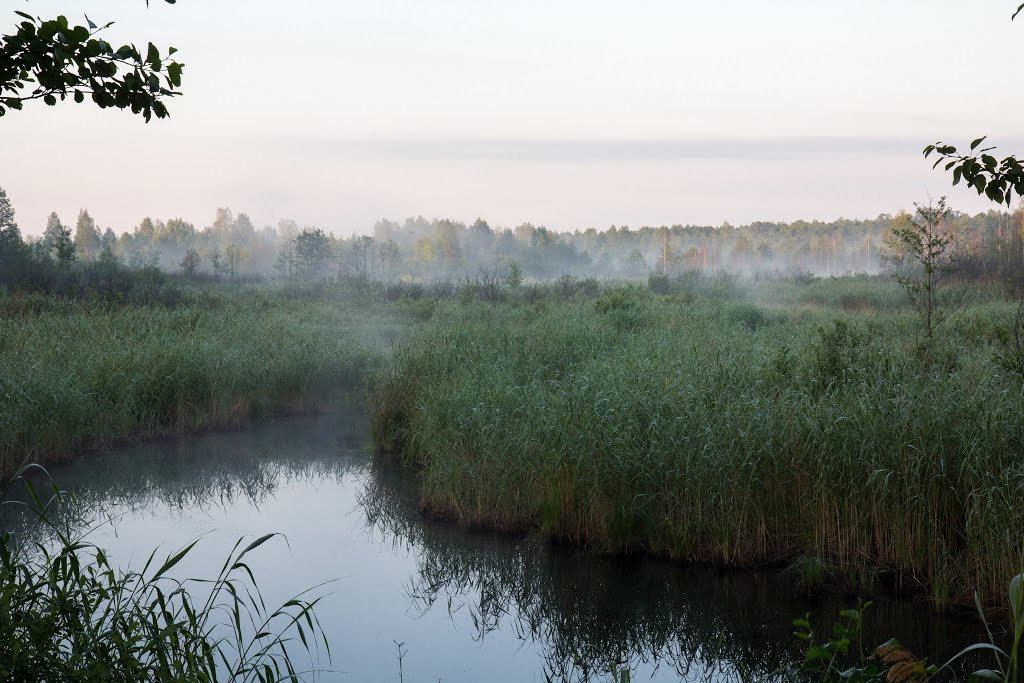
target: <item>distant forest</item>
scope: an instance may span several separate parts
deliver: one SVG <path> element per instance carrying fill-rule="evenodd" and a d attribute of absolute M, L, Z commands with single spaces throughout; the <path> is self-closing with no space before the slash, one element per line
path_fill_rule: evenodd
<path fill-rule="evenodd" d="M 626 226 L 561 232 L 525 223 L 512 228 L 493 226 L 481 218 L 470 224 L 447 219 L 408 218 L 403 222 L 379 220 L 368 234 L 342 237 L 283 218 L 274 226 L 256 227 L 247 214 L 219 208 L 210 225 L 199 228 L 184 220 L 143 218 L 132 231 L 121 235 L 100 226 L 85 208 L 68 224 L 54 212 L 40 237 L 23 238 L 15 221 L 13 208 L 0 188 L 0 266 L 8 272 L 78 262 L 230 278 L 264 276 L 293 279 L 350 278 L 384 281 L 454 277 L 513 269 L 527 278 L 548 279 L 565 274 L 605 278 L 642 278 L 654 273 L 727 270 L 752 274 L 795 271 L 820 275 L 878 272 L 901 257 L 892 229 L 911 218 L 906 212 L 863 220 L 757 222 L 741 226 L 678 225 L 632 229 Z M 1015 275 L 1024 270 L 1024 207 L 1011 212 L 954 213 L 942 229 L 953 235 L 953 249 L 961 275 L 970 277 Z"/>

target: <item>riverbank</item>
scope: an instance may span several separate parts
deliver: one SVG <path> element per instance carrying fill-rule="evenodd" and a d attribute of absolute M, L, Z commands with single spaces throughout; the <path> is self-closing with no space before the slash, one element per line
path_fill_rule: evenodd
<path fill-rule="evenodd" d="M 375 446 L 395 454 L 419 477 L 423 509 L 467 526 L 539 531 L 545 537 L 611 552 L 640 551 L 682 560 L 728 566 L 759 566 L 809 558 L 840 569 L 889 573 L 904 590 L 926 592 L 937 605 L 971 605 L 977 589 L 986 604 L 1005 606 L 1007 583 L 1024 567 L 1024 462 L 1024 390 L 1021 377 L 997 362 L 999 329 L 1013 319 L 1013 304 L 979 299 L 950 315 L 939 342 L 924 349 L 916 317 L 904 306 L 759 305 L 743 299 L 653 294 L 640 288 L 612 288 L 594 300 L 442 305 L 371 380 L 370 406 Z"/>
<path fill-rule="evenodd" d="M 75 529 L 96 528 L 89 538 L 105 550 L 114 566 L 139 565 L 159 540 L 163 555 L 202 537 L 179 576 L 211 576 L 222 566 L 224 553 L 241 534 L 254 539 L 271 530 L 285 534 L 289 547 L 260 552 L 249 563 L 269 603 L 339 575 L 317 607 L 317 617 L 329 641 L 336 672 L 321 672 L 316 681 L 399 681 L 394 640 L 406 643 L 405 679 L 452 681 L 613 681 L 611 670 L 629 668 L 633 680 L 675 683 L 685 670 L 716 672 L 712 681 L 788 680 L 781 671 L 802 659 L 802 644 L 792 636 L 792 619 L 806 614 L 828 634 L 840 610 L 856 605 L 856 597 L 837 590 L 813 597 L 794 590 L 789 577 L 774 571 L 716 571 L 638 557 L 614 557 L 568 548 L 552 548 L 532 536 L 464 532 L 456 526 L 425 519 L 418 511 L 416 481 L 400 468 L 371 462 L 364 415 L 345 411 L 258 421 L 242 428 L 150 442 L 80 458 L 51 470 L 61 487 L 72 493 L 56 521 Z M 926 603 L 879 596 L 864 618 L 864 643 L 870 648 L 894 636 L 913 650 L 941 661 L 986 635 L 979 621 L 934 613 Z M 116 525 L 95 525 L 102 519 L 116 519 Z M 22 507 L 8 506 L 11 515 L 24 513 Z"/>
<path fill-rule="evenodd" d="M 992 606 L 1004 601 L 1006 583 L 1021 570 L 1024 547 L 1024 462 L 1024 380 L 998 357 L 1015 307 L 992 290 L 975 287 L 942 325 L 938 341 L 925 349 L 917 320 L 892 281 L 863 277 L 822 280 L 776 279 L 756 282 L 725 276 L 652 281 L 645 286 L 563 280 L 493 293 L 468 281 L 442 296 L 408 285 L 296 291 L 273 287 L 206 287 L 163 301 L 127 304 L 33 296 L 0 298 L 0 469 L 10 472 L 23 462 L 57 463 L 80 451 L 150 436 L 204 430 L 278 412 L 309 409 L 367 380 L 374 446 L 400 456 L 419 478 L 423 510 L 459 524 L 528 532 L 610 553 L 643 552 L 693 562 L 742 567 L 794 563 L 809 575 L 889 576 L 898 586 L 928 593 L 937 605 L 972 604 L 974 589 Z"/>
<path fill-rule="evenodd" d="M 157 304 L 113 305 L 100 301 L 67 300 L 37 296 L 4 298 L 0 311 L 0 474 L 7 475 L 26 462 L 45 464 L 64 461 L 79 452 L 160 434 L 183 433 L 236 424 L 255 417 L 313 409 L 345 390 L 358 386 L 366 372 L 380 362 L 382 352 L 372 330 L 371 317 L 338 299 L 285 297 L 271 290 L 195 295 L 171 307 Z"/>

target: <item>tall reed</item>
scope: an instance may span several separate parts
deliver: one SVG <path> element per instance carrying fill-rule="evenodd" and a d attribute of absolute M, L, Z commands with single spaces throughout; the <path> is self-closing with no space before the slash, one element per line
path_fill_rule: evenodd
<path fill-rule="evenodd" d="M 349 308 L 336 302 L 289 300 L 267 296 L 238 296 L 193 303 L 172 309 L 153 306 L 109 306 L 47 298 L 21 306 L 8 299 L 0 317 L 0 473 L 9 473 L 25 462 L 53 462 L 81 449 L 166 430 L 184 431 L 231 423 L 279 409 L 307 406 L 336 391 L 358 385 L 366 369 L 381 357 L 376 342 L 363 333 L 364 325 Z"/>
<path fill-rule="evenodd" d="M 6 530 L 0 536 L 0 679 L 8 681 L 122 681 L 126 683 L 189 682 L 267 683 L 296 680 L 320 666 L 320 654 L 329 662 L 330 648 L 314 612 L 320 597 L 303 593 L 272 609 L 266 605 L 251 567 L 253 553 L 276 535 L 271 533 L 246 544 L 236 542 L 217 576 L 181 580 L 175 570 L 193 549 L 195 542 L 159 561 L 154 550 L 140 569 L 121 569 L 113 564 L 102 549 L 56 523 L 51 514 L 65 496 L 52 484 L 39 488 L 20 470 L 0 497 L 0 506 L 19 504 L 24 497 L 31 516 L 45 529 L 44 542 L 32 543 Z M 24 484 L 29 495 L 8 497 L 12 486 Z M 310 656 L 308 665 L 295 656 L 302 649 Z"/>
<path fill-rule="evenodd" d="M 1024 392 L 1020 378 L 993 364 L 991 341 L 963 322 L 979 315 L 992 327 L 1011 311 L 1008 304 L 991 304 L 964 312 L 948 324 L 943 352 L 922 358 L 914 319 L 905 312 L 850 315 L 830 310 L 764 308 L 743 302 L 690 302 L 625 289 L 584 304 L 542 302 L 535 306 L 447 306 L 405 344 L 371 381 L 371 419 L 377 446 L 395 452 L 421 476 L 423 507 L 467 525 L 538 529 L 548 536 L 616 552 L 636 549 L 694 561 L 736 566 L 784 562 L 801 555 L 819 556 L 842 566 L 872 566 L 890 570 L 905 584 L 928 590 L 937 603 L 971 603 L 976 587 L 987 601 L 1000 602 L 1009 579 L 1021 571 L 1024 536 Z"/>

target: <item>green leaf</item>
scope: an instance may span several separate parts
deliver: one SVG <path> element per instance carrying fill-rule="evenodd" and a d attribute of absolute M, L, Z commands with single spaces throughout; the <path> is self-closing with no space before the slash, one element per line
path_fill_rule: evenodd
<path fill-rule="evenodd" d="M 173 87 L 180 87 L 181 83 L 182 64 L 175 62 L 173 62 L 168 65 L 167 70 L 168 80 Z"/>
<path fill-rule="evenodd" d="M 983 136 L 983 137 L 977 139 L 972 142 L 970 146 L 971 151 L 973 151 L 985 140 L 987 136 Z"/>
<path fill-rule="evenodd" d="M 155 582 L 155 581 L 181 561 L 192 549 L 197 543 L 198 543 L 197 539 L 174 555 L 168 558 L 163 565 L 150 580 Z"/>
<path fill-rule="evenodd" d="M 1024 590 L 1022 590 L 1022 583 L 1024 583 L 1024 574 L 1019 574 L 1011 580 L 1009 587 L 1009 595 L 1010 603 L 1015 625 L 1018 630 L 1024 629 Z"/>
<path fill-rule="evenodd" d="M 160 60 L 159 50 L 151 41 L 148 45 L 147 56 L 147 62 L 154 64 Z"/>
<path fill-rule="evenodd" d="M 259 538 L 248 545 L 238 556 L 239 559 L 251 551 L 260 546 L 278 534 L 274 533 L 270 533 Z"/>

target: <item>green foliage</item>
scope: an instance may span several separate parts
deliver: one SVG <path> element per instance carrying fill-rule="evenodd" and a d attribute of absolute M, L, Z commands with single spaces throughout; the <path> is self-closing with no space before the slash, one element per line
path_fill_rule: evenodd
<path fill-rule="evenodd" d="M 990 337 L 973 335 L 974 325 L 951 325 L 942 342 L 958 349 L 958 373 L 922 373 L 915 348 L 917 326 L 908 308 L 855 315 L 802 307 L 779 310 L 740 301 L 695 298 L 691 302 L 610 288 L 587 305 L 555 297 L 524 305 L 471 306 L 442 301 L 394 354 L 386 369 L 371 378 L 371 410 L 379 445 L 395 450 L 419 476 L 424 507 L 466 525 L 540 530 L 544 535 L 614 552 L 637 548 L 685 560 L 742 566 L 809 556 L 827 558 L 845 573 L 879 568 L 903 577 L 941 603 L 969 603 L 971 587 L 978 586 L 988 602 L 1000 602 L 1001 586 L 1019 570 L 1024 544 L 1022 509 L 1015 502 L 1024 491 L 1024 472 L 1016 455 L 1024 449 L 1024 400 L 1018 379 L 993 362 Z M 993 326 L 1011 311 L 1011 304 L 1001 302 L 966 311 Z M 880 280 L 879 290 L 896 290 Z"/>
<path fill-rule="evenodd" d="M 201 257 L 198 251 L 194 249 L 188 249 L 180 264 L 180 267 L 183 273 L 190 276 L 194 275 L 197 271 L 201 262 Z"/>
<path fill-rule="evenodd" d="M 971 142 L 969 153 L 958 152 L 955 146 L 939 142 L 924 148 L 924 155 L 927 159 L 934 153 L 937 157 L 933 169 L 944 163 L 945 171 L 952 170 L 953 186 L 958 185 L 963 180 L 980 195 L 984 194 L 988 199 L 1000 204 L 1011 205 L 1014 192 L 1019 196 L 1024 196 L 1024 167 L 1015 156 L 1007 156 L 1000 160 L 989 154 L 994 148 L 979 148 L 986 138 L 982 137 Z"/>
<path fill-rule="evenodd" d="M 53 541 L 42 544 L 25 543 L 7 531 L 0 536 L 0 679 L 14 681 L 214 682 L 218 681 L 266 683 L 295 679 L 301 668 L 290 653 L 302 648 L 313 658 L 321 643 L 328 658 L 331 651 L 314 612 L 320 598 L 299 595 L 275 609 L 267 609 L 250 564 L 250 555 L 277 535 L 265 535 L 245 545 L 237 541 L 217 577 L 178 580 L 173 571 L 195 548 L 197 541 L 159 561 L 154 550 L 140 569 L 122 570 L 112 565 L 105 552 L 82 535 L 73 535 L 52 521 L 49 513 L 60 504 L 64 495 L 51 482 L 49 495 L 24 476 L 28 468 L 20 471 L 3 492 L 2 506 L 15 504 L 8 496 L 15 483 L 23 483 L 28 493 L 26 507 Z"/>
<path fill-rule="evenodd" d="M 16 272 L 27 258 L 27 249 L 22 241 L 20 231 L 16 221 L 13 207 L 5 191 L 0 186 L 0 287 L 6 285 L 4 273 Z"/>
<path fill-rule="evenodd" d="M 939 298 L 939 287 L 956 269 L 949 251 L 953 236 L 942 230 L 951 215 L 943 196 L 935 206 L 917 206 L 916 220 L 912 219 L 903 224 L 893 225 L 894 236 L 904 247 L 918 272 L 908 275 L 897 273 L 896 278 L 920 313 L 928 342 L 933 339 L 936 325 L 940 321 Z"/>
<path fill-rule="evenodd" d="M 75 250 L 83 260 L 94 260 L 102 247 L 102 239 L 97 229 L 94 221 L 86 209 L 81 209 L 76 224 L 74 239 Z"/>
<path fill-rule="evenodd" d="M 512 290 L 515 291 L 520 287 L 524 279 L 522 269 L 518 263 L 514 260 L 511 260 L 508 265 L 508 269 L 505 281 L 506 285 Z"/>
<path fill-rule="evenodd" d="M 971 677 L 971 681 L 994 681 L 998 683 L 1018 683 L 1024 679 L 1024 574 L 1018 574 L 1011 579 L 1008 584 L 1006 603 L 1009 607 L 1009 626 L 1010 644 L 1008 650 L 998 645 L 988 624 L 980 598 L 975 596 L 976 608 L 981 619 L 985 624 L 989 637 L 989 642 L 976 644 L 966 648 L 953 658 L 952 662 L 971 652 L 978 651 L 988 652 L 995 658 L 996 664 L 994 669 L 982 669 L 974 672 Z"/>
<path fill-rule="evenodd" d="M 813 345 L 813 376 L 817 382 L 816 386 L 821 391 L 854 380 L 867 360 L 862 353 L 866 345 L 866 334 L 847 320 L 839 318 L 832 321 L 832 328 L 818 328 L 818 339 Z"/>
<path fill-rule="evenodd" d="M 796 588 L 804 594 L 816 594 L 825 589 L 835 579 L 836 568 L 823 559 L 818 557 L 803 556 L 798 558 L 787 567 L 784 573 L 792 578 Z"/>
<path fill-rule="evenodd" d="M 332 250 L 330 241 L 324 231 L 318 228 L 302 230 L 294 239 L 294 250 L 297 273 L 304 279 L 319 279 L 325 277 L 327 264 L 332 255 Z"/>
<path fill-rule="evenodd" d="M 953 665 L 968 655 L 983 653 L 991 654 L 995 661 L 995 669 L 977 669 L 968 676 L 970 681 L 993 681 L 999 683 L 1016 683 L 1021 679 L 1024 642 L 1024 595 L 1022 589 L 1024 574 L 1018 574 L 1009 581 L 1006 604 L 1010 609 L 1010 645 L 1008 651 L 998 645 L 987 622 L 981 602 L 976 598 L 976 609 L 989 634 L 990 641 L 969 645 L 940 666 L 918 658 L 895 639 L 891 639 L 874 650 L 870 656 L 865 655 L 863 629 L 865 611 L 872 603 L 859 603 L 857 610 L 843 610 L 829 638 L 823 642 L 813 627 L 809 614 L 792 622 L 797 629 L 794 635 L 806 643 L 803 662 L 797 667 L 799 672 L 823 683 L 837 682 L 868 683 L 908 683 L 951 678 L 955 675 Z"/>
<path fill-rule="evenodd" d="M 113 306 L 105 302 L 67 301 L 44 295 L 0 296 L 0 434 L 0 472 L 9 473 L 27 461 L 44 462 L 65 459 L 78 450 L 163 431 L 184 431 L 235 423 L 274 411 L 310 407 L 356 384 L 380 359 L 375 340 L 365 338 L 366 321 L 356 324 L 357 311 L 333 301 L 295 301 L 273 294 L 218 294 L 206 290 L 173 307 L 147 305 Z"/>
<path fill-rule="evenodd" d="M 993 358 L 996 363 L 1005 369 L 1024 378 L 1024 299 L 1018 303 L 1012 324 L 1007 326 L 1001 325 L 995 329 L 996 347 Z"/>
<path fill-rule="evenodd" d="M 995 148 L 991 147 L 984 148 L 980 147 L 988 137 L 984 136 L 973 140 L 967 153 L 958 152 L 957 147 L 940 141 L 925 147 L 923 151 L 925 158 L 929 158 L 934 152 L 937 156 L 933 169 L 944 163 L 945 171 L 952 171 L 954 187 L 963 180 L 980 195 L 984 194 L 992 201 L 1010 206 L 1014 192 L 1020 197 L 1024 197 L 1024 164 L 1014 156 L 1006 156 L 1000 160 L 990 154 Z M 1020 4 L 1010 19 L 1015 20 L 1024 9 L 1024 4 Z"/>
<path fill-rule="evenodd" d="M 116 49 L 99 35 L 113 24 L 98 26 L 86 17 L 87 26 L 72 25 L 65 16 L 44 20 L 21 11 L 15 11 L 22 19 L 14 33 L 0 36 L 0 117 L 10 110 L 21 110 L 25 102 L 40 99 L 51 106 L 70 97 L 79 104 L 88 97 L 101 108 L 128 109 L 150 121 L 152 117 L 163 118 L 168 116 L 165 100 L 179 94 L 183 65 L 172 58 L 176 51 L 172 46 L 163 54 L 150 42 L 144 52 L 131 43 Z"/>
<path fill-rule="evenodd" d="M 863 640 L 864 613 L 871 606 L 872 602 L 861 602 L 856 609 L 848 609 L 840 611 L 840 619 L 834 624 L 832 632 L 825 640 L 817 633 L 808 614 L 803 618 L 794 620 L 795 636 L 806 643 L 803 662 L 798 667 L 800 671 L 823 683 L 846 681 L 853 683 L 870 683 L 884 680 L 882 668 L 874 658 L 865 655 Z M 900 683 L 912 679 L 899 679 Z"/>
<path fill-rule="evenodd" d="M 648 276 L 648 288 L 653 292 L 659 294 L 669 294 L 671 286 L 671 281 L 669 276 L 663 271 L 652 271 Z"/>
<path fill-rule="evenodd" d="M 71 230 L 62 223 L 56 213 L 52 212 L 48 218 L 48 222 L 42 238 L 44 261 L 48 261 L 51 257 L 56 257 L 58 264 L 63 268 L 67 268 L 75 258 L 75 244 L 71 236 Z"/>

